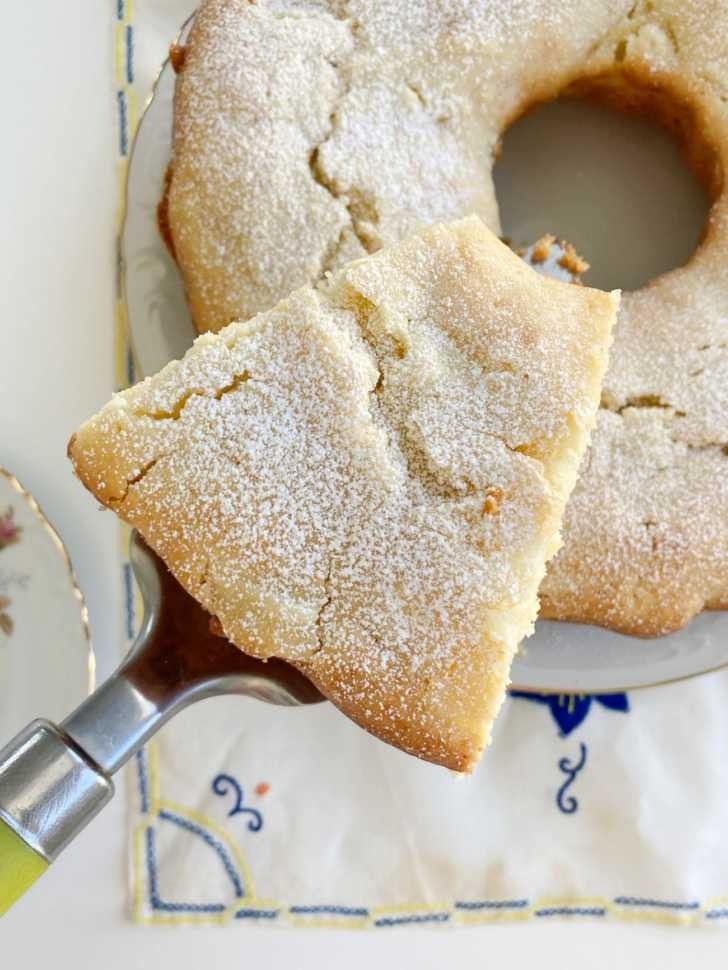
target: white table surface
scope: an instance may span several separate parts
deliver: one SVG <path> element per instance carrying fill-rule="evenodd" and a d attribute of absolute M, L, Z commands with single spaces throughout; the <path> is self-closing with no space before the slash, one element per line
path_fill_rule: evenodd
<path fill-rule="evenodd" d="M 109 87 L 111 48 L 108 0 L 38 0 L 4 5 L 1 100 L 0 203 L 0 461 L 32 490 L 64 537 L 86 597 L 101 677 L 111 669 L 117 652 L 119 615 L 115 522 L 110 515 L 98 515 L 94 503 L 73 478 L 64 451 L 71 430 L 107 399 L 112 382 L 113 245 L 116 190 L 112 93 Z M 688 960 L 707 968 L 726 965 L 728 936 L 720 931 L 620 925 L 518 924 L 455 931 L 399 930 L 384 934 L 240 927 L 200 929 L 137 928 L 125 919 L 125 846 L 122 797 L 117 799 L 0 925 L 0 956 L 3 966 L 84 968 L 213 967 L 368 967 L 488 967 L 502 959 L 517 967 L 683 967 Z"/>

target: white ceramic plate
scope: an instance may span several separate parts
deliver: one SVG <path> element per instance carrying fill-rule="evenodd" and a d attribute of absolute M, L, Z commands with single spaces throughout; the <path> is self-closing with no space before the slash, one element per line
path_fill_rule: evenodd
<path fill-rule="evenodd" d="M 60 720 L 76 707 L 93 688 L 95 668 L 88 630 L 85 606 L 63 544 L 31 495 L 8 473 L 0 468 L 0 737 L 11 737 L 40 712 L 51 719 Z"/>
<path fill-rule="evenodd" d="M 122 243 L 126 298 L 135 357 L 143 375 L 154 373 L 172 359 L 182 356 L 195 336 L 178 272 L 159 235 L 156 219 L 157 204 L 162 195 L 164 176 L 170 153 L 174 73 L 168 62 L 164 67 L 138 130 L 129 168 L 127 206 Z M 653 685 L 702 673 L 728 664 L 728 614 L 706 612 L 685 629 L 670 636 L 646 641 L 587 626 L 540 622 L 534 636 L 527 641 L 513 667 L 514 686 L 531 690 L 600 693 Z M 531 241 L 543 228 L 526 223 L 519 225 L 518 187 L 504 179 L 498 188 L 503 211 L 515 211 L 516 218 L 506 229 L 517 242 Z M 636 163 L 644 167 L 654 163 L 655 142 L 650 137 L 640 149 L 638 131 L 630 134 L 630 146 L 637 137 Z M 623 198 L 617 218 L 624 221 L 639 213 L 640 188 L 636 199 Z M 599 136 L 592 112 L 585 108 L 584 123 L 595 139 Z M 579 234 L 571 221 L 570 228 L 552 227 L 561 235 L 578 240 Z M 530 135 L 536 144 L 543 144 L 544 132 L 537 127 Z M 609 139 L 619 138 L 607 121 Z M 665 258 L 674 261 L 681 256 L 671 251 Z M 623 178 L 630 183 L 629 164 Z M 562 145 L 560 151 L 568 157 L 568 150 Z"/>

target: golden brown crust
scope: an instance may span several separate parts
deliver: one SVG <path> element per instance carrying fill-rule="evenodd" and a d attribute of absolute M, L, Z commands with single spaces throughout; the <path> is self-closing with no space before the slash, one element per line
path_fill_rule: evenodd
<path fill-rule="evenodd" d="M 405 4 L 374 0 L 336 4 L 289 4 L 297 18 L 276 18 L 263 4 L 253 8 L 240 0 L 206 0 L 190 36 L 186 63 L 176 90 L 174 174 L 169 215 L 194 319 L 200 329 L 217 329 L 229 320 L 269 306 L 296 284 L 314 281 L 344 260 L 397 240 L 424 224 L 474 211 L 498 232 L 497 206 L 486 166 L 506 126 L 535 103 L 566 93 L 596 97 L 626 111 L 650 115 L 674 133 L 714 202 L 701 245 L 691 262 L 624 298 L 594 450 L 602 457 L 582 477 L 566 516 L 564 548 L 551 567 L 544 588 L 544 616 L 594 623 L 647 636 L 675 629 L 701 609 L 728 601 L 728 460 L 723 450 L 728 440 L 728 279 L 728 206 L 723 177 L 728 163 L 728 1 L 719 0 L 585 0 L 452 4 L 447 0 Z M 618 475 L 604 467 L 612 447 L 620 457 Z M 645 411 L 639 422 L 628 419 L 631 408 Z"/>
<path fill-rule="evenodd" d="M 482 723 L 493 724 L 504 698 L 512 658 L 511 650 L 495 639 L 478 656 L 464 650 L 460 657 L 454 657 L 448 675 L 450 682 L 449 697 L 444 697 L 436 681 L 425 704 L 438 714 L 429 724 L 423 724 L 420 714 L 421 697 L 414 697 L 411 683 L 393 681 L 388 691 L 381 697 L 382 713 L 372 718 L 371 708 L 355 698 L 369 696 L 370 686 L 367 676 L 357 664 L 347 663 L 346 654 L 335 668 L 314 658 L 298 667 L 344 713 L 363 728 L 383 740 L 415 756 L 458 772 L 468 773 L 472 770 L 484 746 Z M 481 723 L 462 713 L 480 711 Z M 458 702 L 447 711 L 440 706 L 451 702 L 455 697 Z M 427 686 L 416 691 L 427 695 Z"/>
<path fill-rule="evenodd" d="M 318 290 L 303 287 L 270 311 L 199 339 L 184 358 L 114 399 L 76 432 L 68 448 L 77 474 L 95 496 L 141 532 L 179 580 L 242 649 L 260 658 L 281 657 L 299 668 L 348 715 L 374 734 L 418 756 L 460 770 L 472 769 L 504 696 L 510 662 L 519 641 L 532 627 L 546 561 L 558 545 L 559 522 L 593 423 L 617 302 L 615 296 L 538 277 L 473 217 L 448 226 L 439 226 L 343 268 Z"/>

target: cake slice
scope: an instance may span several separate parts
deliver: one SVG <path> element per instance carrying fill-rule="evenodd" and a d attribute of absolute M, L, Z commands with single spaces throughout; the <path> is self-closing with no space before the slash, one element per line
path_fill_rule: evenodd
<path fill-rule="evenodd" d="M 198 339 L 184 358 L 114 398 L 73 436 L 69 450 L 77 475 L 98 499 L 139 530 L 189 592 L 214 616 L 232 641 L 252 656 L 284 658 L 305 673 L 334 704 L 369 732 L 419 757 L 462 771 L 471 770 L 487 741 L 508 682 L 509 667 L 519 641 L 532 630 L 545 563 L 558 548 L 560 520 L 594 421 L 618 297 L 540 277 L 474 217 L 436 227 L 344 267 L 316 289 L 303 287 L 269 311 Z"/>

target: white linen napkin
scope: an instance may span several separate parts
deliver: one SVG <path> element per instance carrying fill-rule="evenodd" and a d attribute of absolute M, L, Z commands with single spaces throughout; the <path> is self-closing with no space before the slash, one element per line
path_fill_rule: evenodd
<path fill-rule="evenodd" d="M 285 710 L 234 696 L 205 701 L 176 718 L 136 761 L 131 781 L 132 879 L 135 918 L 141 922 L 262 921 L 278 924 L 384 927 L 410 923 L 464 924 L 498 920 L 595 917 L 717 924 L 728 919 L 728 842 L 724 834 L 728 778 L 723 755 L 728 724 L 728 673 L 720 672 L 685 683 L 626 695 L 509 698 L 497 723 L 494 741 L 474 775 L 465 779 L 407 756 L 366 735 L 329 704 Z"/>
<path fill-rule="evenodd" d="M 724 832 L 728 794 L 725 742 L 728 732 L 728 670 L 675 685 L 626 694 L 572 697 L 535 695 L 510 697 L 498 721 L 493 743 L 473 777 L 461 778 L 413 759 L 369 737 L 328 704 L 285 710 L 234 697 L 209 700 L 177 717 L 136 759 L 129 773 L 133 918 L 144 923 L 227 923 L 388 928 L 408 924 L 458 925 L 505 920 L 581 918 L 650 919 L 687 925 L 728 923 L 728 840 Z M 134 0 L 113 0 L 115 86 L 121 185 L 139 112 L 168 46 L 194 6 L 193 0 Z M 123 562 L 129 638 L 139 619 L 128 565 Z M 118 382 L 129 380 L 129 356 L 120 337 Z"/>

